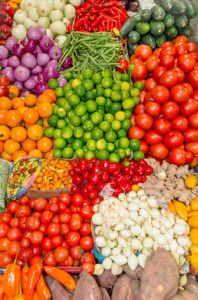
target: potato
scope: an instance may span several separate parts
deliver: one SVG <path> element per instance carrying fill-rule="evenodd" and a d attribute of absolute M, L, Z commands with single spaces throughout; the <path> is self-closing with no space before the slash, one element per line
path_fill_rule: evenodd
<path fill-rule="evenodd" d="M 170 252 L 162 248 L 158 248 L 148 259 L 146 263 L 144 271 L 141 279 L 140 298 L 142 300 L 164 300 L 169 299 L 174 296 L 177 292 L 179 285 L 179 267 L 176 261 Z"/>
<path fill-rule="evenodd" d="M 194 277 L 190 275 L 188 275 L 186 287 L 185 285 L 185 289 L 192 293 L 198 297 L 198 283 Z"/>
<path fill-rule="evenodd" d="M 102 295 L 102 300 L 111 300 L 111 299 L 106 289 L 104 288 L 100 288 Z"/>
<path fill-rule="evenodd" d="M 126 264 L 123 269 L 126 274 L 132 279 L 140 279 L 142 276 L 143 272 L 143 268 L 140 266 L 137 267 L 134 271 L 130 269 L 130 268 L 128 264 Z"/>
<path fill-rule="evenodd" d="M 118 277 L 113 275 L 111 271 L 112 270 L 105 270 L 102 275 L 97 276 L 97 281 L 100 287 L 106 288 L 107 289 L 111 289 L 114 285 L 114 284 L 116 281 Z"/>
<path fill-rule="evenodd" d="M 191 292 L 184 290 L 186 291 L 182 291 L 179 293 L 184 299 L 185 300 L 197 300 L 198 299 L 197 296 L 194 296 L 196 295 L 191 293 Z"/>
<path fill-rule="evenodd" d="M 139 288 L 138 281 L 136 280 L 131 280 L 131 278 L 124 274 L 125 275 L 121 275 L 116 282 L 113 288 L 111 300 L 138 300 Z"/>
<path fill-rule="evenodd" d="M 170 299 L 167 300 L 184 300 L 183 296 L 182 296 L 178 294 L 175 295 L 175 296 Z"/>
<path fill-rule="evenodd" d="M 73 300 L 102 300 L 102 294 L 98 285 L 93 276 L 92 276 L 86 272 L 83 271 L 80 275 L 80 279 L 78 280 L 76 288 L 74 292 L 74 295 Z"/>
<path fill-rule="evenodd" d="M 52 294 L 53 300 L 72 300 L 72 295 L 67 292 L 60 283 L 59 283 L 51 277 L 46 275 L 45 280 Z"/>

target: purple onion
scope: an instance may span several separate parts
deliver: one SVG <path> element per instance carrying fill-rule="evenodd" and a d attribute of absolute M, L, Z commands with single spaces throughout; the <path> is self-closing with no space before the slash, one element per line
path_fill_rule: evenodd
<path fill-rule="evenodd" d="M 1 62 L 2 67 L 4 68 L 8 67 L 8 59 L 3 59 Z"/>
<path fill-rule="evenodd" d="M 26 80 L 24 84 L 25 88 L 27 88 L 29 90 L 35 89 L 33 88 L 36 86 L 37 82 L 33 77 L 30 77 L 27 81 Z"/>
<path fill-rule="evenodd" d="M 43 36 L 39 43 L 39 45 L 44 52 L 45 52 L 49 51 L 52 46 L 53 46 L 53 41 L 49 36 L 45 35 L 46 36 Z"/>
<path fill-rule="evenodd" d="M 42 82 L 38 82 L 35 87 L 35 94 L 38 95 L 42 94 L 47 88 L 48 90 L 48 86 L 47 82 L 43 81 Z"/>
<path fill-rule="evenodd" d="M 27 34 L 27 38 L 32 40 L 39 41 L 41 39 L 42 35 L 38 27 L 34 27 L 32 26 L 28 29 Z"/>
<path fill-rule="evenodd" d="M 10 79 L 10 80 L 12 84 L 15 80 L 14 72 L 12 67 L 6 67 L 6 68 L 2 70 L 2 74 L 5 75 Z"/>
<path fill-rule="evenodd" d="M 62 56 L 62 51 L 59 47 L 55 46 L 54 46 L 50 48 L 49 53 L 51 59 L 54 59 L 58 61 Z"/>
<path fill-rule="evenodd" d="M 29 39 L 25 38 L 24 39 L 20 41 L 20 43 L 23 47 L 24 46 L 27 44 L 28 40 Z"/>
<path fill-rule="evenodd" d="M 0 46 L 0 60 L 2 60 L 8 58 L 9 51 L 8 50 L 5 46 L 1 45 Z"/>
<path fill-rule="evenodd" d="M 15 68 L 19 66 L 20 64 L 20 62 L 17 56 L 13 56 L 9 58 L 8 61 L 8 65 L 11 67 Z"/>
<path fill-rule="evenodd" d="M 31 73 L 34 75 L 38 74 L 42 72 L 42 67 L 38 65 L 35 66 L 35 67 L 31 69 Z"/>
<path fill-rule="evenodd" d="M 37 58 L 38 65 L 43 66 L 44 66 L 49 62 L 50 58 L 48 54 L 44 53 L 38 53 Z"/>
<path fill-rule="evenodd" d="M 53 60 L 49 61 L 46 67 L 56 67 L 57 68 L 58 67 L 58 63 L 57 60 Z"/>
<path fill-rule="evenodd" d="M 18 89 L 21 91 L 23 88 L 23 83 L 19 81 L 17 81 L 13 83 L 18 87 Z"/>
<path fill-rule="evenodd" d="M 24 53 L 24 47 L 20 44 L 18 43 L 14 45 L 12 49 L 12 51 L 13 55 L 19 57 L 17 58 L 21 58 Z"/>
<path fill-rule="evenodd" d="M 67 58 L 66 56 L 65 62 L 64 60 L 63 67 L 66 69 L 71 68 L 73 64 L 72 59 L 72 58 L 68 56 Z"/>
<path fill-rule="evenodd" d="M 45 81 L 47 81 L 52 78 L 58 79 L 57 78 L 59 77 L 59 73 L 57 69 L 58 68 L 52 67 L 46 67 L 43 72 L 43 76 Z"/>
<path fill-rule="evenodd" d="M 17 39 L 13 37 L 9 37 L 6 41 L 6 48 L 10 51 L 11 51 L 14 45 L 18 43 Z"/>
<path fill-rule="evenodd" d="M 62 78 L 58 80 L 58 84 L 60 87 L 64 87 L 68 82 L 65 78 Z"/>
<path fill-rule="evenodd" d="M 40 26 L 38 26 L 38 29 L 42 35 L 42 36 L 46 35 L 46 29 L 44 27 Z"/>
<path fill-rule="evenodd" d="M 36 47 L 37 46 L 36 41 L 32 40 L 28 40 L 26 44 L 24 50 L 25 48 L 25 52 L 33 53 L 35 51 Z"/>
<path fill-rule="evenodd" d="M 31 76 L 31 77 L 35 79 L 36 82 L 38 82 L 38 76 L 37 75 Z"/>
<path fill-rule="evenodd" d="M 30 53 L 26 53 L 22 56 L 21 63 L 22 65 L 30 69 L 33 68 L 37 65 L 37 61 L 34 55 Z"/>
<path fill-rule="evenodd" d="M 33 52 L 34 55 L 37 55 L 38 53 L 42 53 L 42 52 L 41 48 L 37 45 L 35 50 Z"/>
<path fill-rule="evenodd" d="M 21 81 L 23 82 L 27 80 L 30 76 L 30 70 L 26 67 L 22 66 L 18 66 L 14 71 L 14 75 L 17 81 Z"/>
<path fill-rule="evenodd" d="M 40 82 L 44 81 L 44 78 L 42 73 L 41 73 L 39 74 L 38 75 L 38 82 Z"/>

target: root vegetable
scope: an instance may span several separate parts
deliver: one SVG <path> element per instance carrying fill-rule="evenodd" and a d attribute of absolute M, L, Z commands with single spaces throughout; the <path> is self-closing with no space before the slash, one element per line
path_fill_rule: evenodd
<path fill-rule="evenodd" d="M 129 277 L 132 279 L 141 279 L 143 272 L 143 268 L 139 266 L 133 271 L 133 269 L 132 271 L 128 264 L 126 264 L 123 268 L 124 271 L 128 276 Z"/>
<path fill-rule="evenodd" d="M 184 300 L 197 300 L 197 297 L 195 295 L 188 291 L 182 291 L 178 294 L 182 296 Z"/>
<path fill-rule="evenodd" d="M 119 277 L 115 284 L 113 288 L 111 300 L 138 300 L 138 295 L 139 291 L 138 286 L 138 282 L 137 280 L 133 280 L 133 281 L 127 275 L 123 275 Z"/>
<path fill-rule="evenodd" d="M 196 296 L 198 297 L 198 283 L 194 277 L 189 275 L 187 278 L 187 283 L 185 287 L 185 289 L 192 293 Z"/>
<path fill-rule="evenodd" d="M 97 276 L 97 281 L 100 286 L 107 289 L 111 289 L 114 285 L 117 279 L 117 276 L 114 276 L 110 270 L 105 270 L 103 274 L 99 276 Z"/>
<path fill-rule="evenodd" d="M 102 295 L 102 300 L 111 300 L 111 299 L 106 289 L 104 288 L 100 288 Z"/>
<path fill-rule="evenodd" d="M 72 300 L 72 295 L 67 292 L 63 287 L 61 284 L 60 284 L 55 280 L 51 277 L 50 276 L 46 276 L 45 279 L 50 290 L 52 294 L 53 300 Z"/>

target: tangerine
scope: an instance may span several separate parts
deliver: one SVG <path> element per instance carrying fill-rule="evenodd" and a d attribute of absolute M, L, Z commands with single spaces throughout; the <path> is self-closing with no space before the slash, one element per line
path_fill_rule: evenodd
<path fill-rule="evenodd" d="M 32 140 L 29 138 L 27 138 L 22 144 L 22 149 L 27 152 L 31 152 L 29 151 L 36 149 L 36 142 Z"/>
<path fill-rule="evenodd" d="M 18 97 L 20 92 L 16 85 L 10 85 L 9 88 L 9 94 L 10 98 L 13 98 Z"/>
<path fill-rule="evenodd" d="M 52 115 L 53 109 L 51 104 L 47 102 L 41 102 L 43 103 L 38 103 L 37 108 L 39 115 L 42 118 L 47 118 Z"/>
<path fill-rule="evenodd" d="M 12 101 L 7 97 L 3 96 L 1 97 L 0 98 L 0 108 L 10 110 L 12 107 Z"/>
<path fill-rule="evenodd" d="M 35 109 L 31 108 L 28 108 L 23 114 L 23 119 L 26 123 L 32 125 L 37 123 L 35 122 L 37 122 L 39 118 L 39 114 L 38 113 Z"/>
<path fill-rule="evenodd" d="M 4 150 L 4 142 L 2 141 L 0 141 L 0 155 Z"/>
<path fill-rule="evenodd" d="M 17 98 L 13 98 L 12 101 L 13 108 L 17 110 L 21 107 L 24 107 L 24 100 L 23 100 L 19 97 L 15 97 Z"/>
<path fill-rule="evenodd" d="M 1 153 L 1 157 L 6 160 L 11 161 L 12 161 L 12 156 L 6 152 L 5 151 Z"/>
<path fill-rule="evenodd" d="M 34 124 L 34 125 L 29 126 L 27 130 L 28 137 L 33 140 L 36 141 L 40 139 L 42 137 L 43 133 L 43 128 L 42 126 L 38 124 Z"/>
<path fill-rule="evenodd" d="M 53 103 L 57 102 L 56 101 L 56 95 L 54 91 L 55 90 L 49 89 L 48 89 L 43 92 L 44 96 L 45 94 L 49 96 L 52 100 Z"/>
<path fill-rule="evenodd" d="M 6 124 L 5 113 L 8 111 L 5 109 L 0 109 L 0 123 L 1 125 L 5 125 Z"/>
<path fill-rule="evenodd" d="M 7 139 L 9 140 L 5 141 L 4 146 L 4 151 L 9 154 L 11 155 L 15 153 L 16 151 L 20 149 L 20 145 L 19 142 L 15 141 L 11 139 Z"/>
<path fill-rule="evenodd" d="M 17 150 L 13 155 L 13 157 L 12 157 L 14 161 L 16 160 L 27 156 L 27 152 L 23 150 Z"/>
<path fill-rule="evenodd" d="M 5 115 L 6 124 L 10 127 L 14 127 L 18 125 L 22 120 L 22 116 L 20 112 L 16 110 L 10 110 L 6 112 Z"/>
<path fill-rule="evenodd" d="M 42 152 L 38 149 L 34 149 L 29 152 L 29 156 L 35 157 L 42 158 Z"/>
<path fill-rule="evenodd" d="M 4 125 L 0 125 L 0 141 L 5 141 L 9 139 L 10 135 L 10 129 L 8 127 Z"/>
<path fill-rule="evenodd" d="M 45 153 L 44 158 L 50 160 L 54 159 L 53 153 L 53 149 L 52 148 L 49 152 Z"/>
<path fill-rule="evenodd" d="M 52 148 L 53 144 L 51 139 L 47 137 L 43 137 L 37 141 L 37 148 L 43 152 L 45 153 L 50 151 Z"/>
<path fill-rule="evenodd" d="M 25 141 L 27 137 L 27 132 L 25 128 L 21 126 L 17 126 L 17 127 L 11 129 L 11 137 L 14 141 L 21 142 Z"/>
<path fill-rule="evenodd" d="M 32 107 L 36 105 L 36 100 L 37 100 L 35 95 L 31 94 L 28 94 L 26 95 L 24 101 L 25 99 L 25 105 L 29 107 Z"/>

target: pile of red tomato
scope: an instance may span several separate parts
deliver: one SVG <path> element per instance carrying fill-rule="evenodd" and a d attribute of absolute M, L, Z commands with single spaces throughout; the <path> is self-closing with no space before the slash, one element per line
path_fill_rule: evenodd
<path fill-rule="evenodd" d="M 93 210 L 91 206 L 87 205 L 86 201 L 81 194 L 74 194 L 71 196 L 68 192 L 64 192 L 58 197 L 52 197 L 48 200 L 44 198 L 30 199 L 26 196 L 22 196 L 19 202 L 12 200 L 7 204 L 7 211 L 0 215 L 0 267 L 3 267 L 12 262 L 17 255 L 17 264 L 22 265 L 26 264 L 31 265 L 37 261 L 42 261 L 44 265 L 52 266 L 75 267 L 81 266 L 90 273 L 94 273 L 94 264 L 95 262 L 93 254 L 90 252 L 93 248 L 94 244 L 91 234 L 91 218 L 93 214 Z"/>
<path fill-rule="evenodd" d="M 132 118 L 133 125 L 129 131 L 129 138 L 136 138 L 142 141 L 142 150 L 148 155 L 160 160 L 166 159 L 179 166 L 193 161 L 194 157 L 198 155 L 198 52 L 196 52 L 196 44 L 191 42 L 184 36 L 180 36 L 175 39 L 174 43 L 170 42 L 166 42 L 152 53 L 151 47 L 145 45 L 141 45 L 137 47 L 134 55 L 130 58 L 130 62 L 135 65 L 132 74 L 133 81 L 144 81 L 144 91 L 141 92 L 140 98 L 140 102 L 134 110 L 134 115 Z"/>

